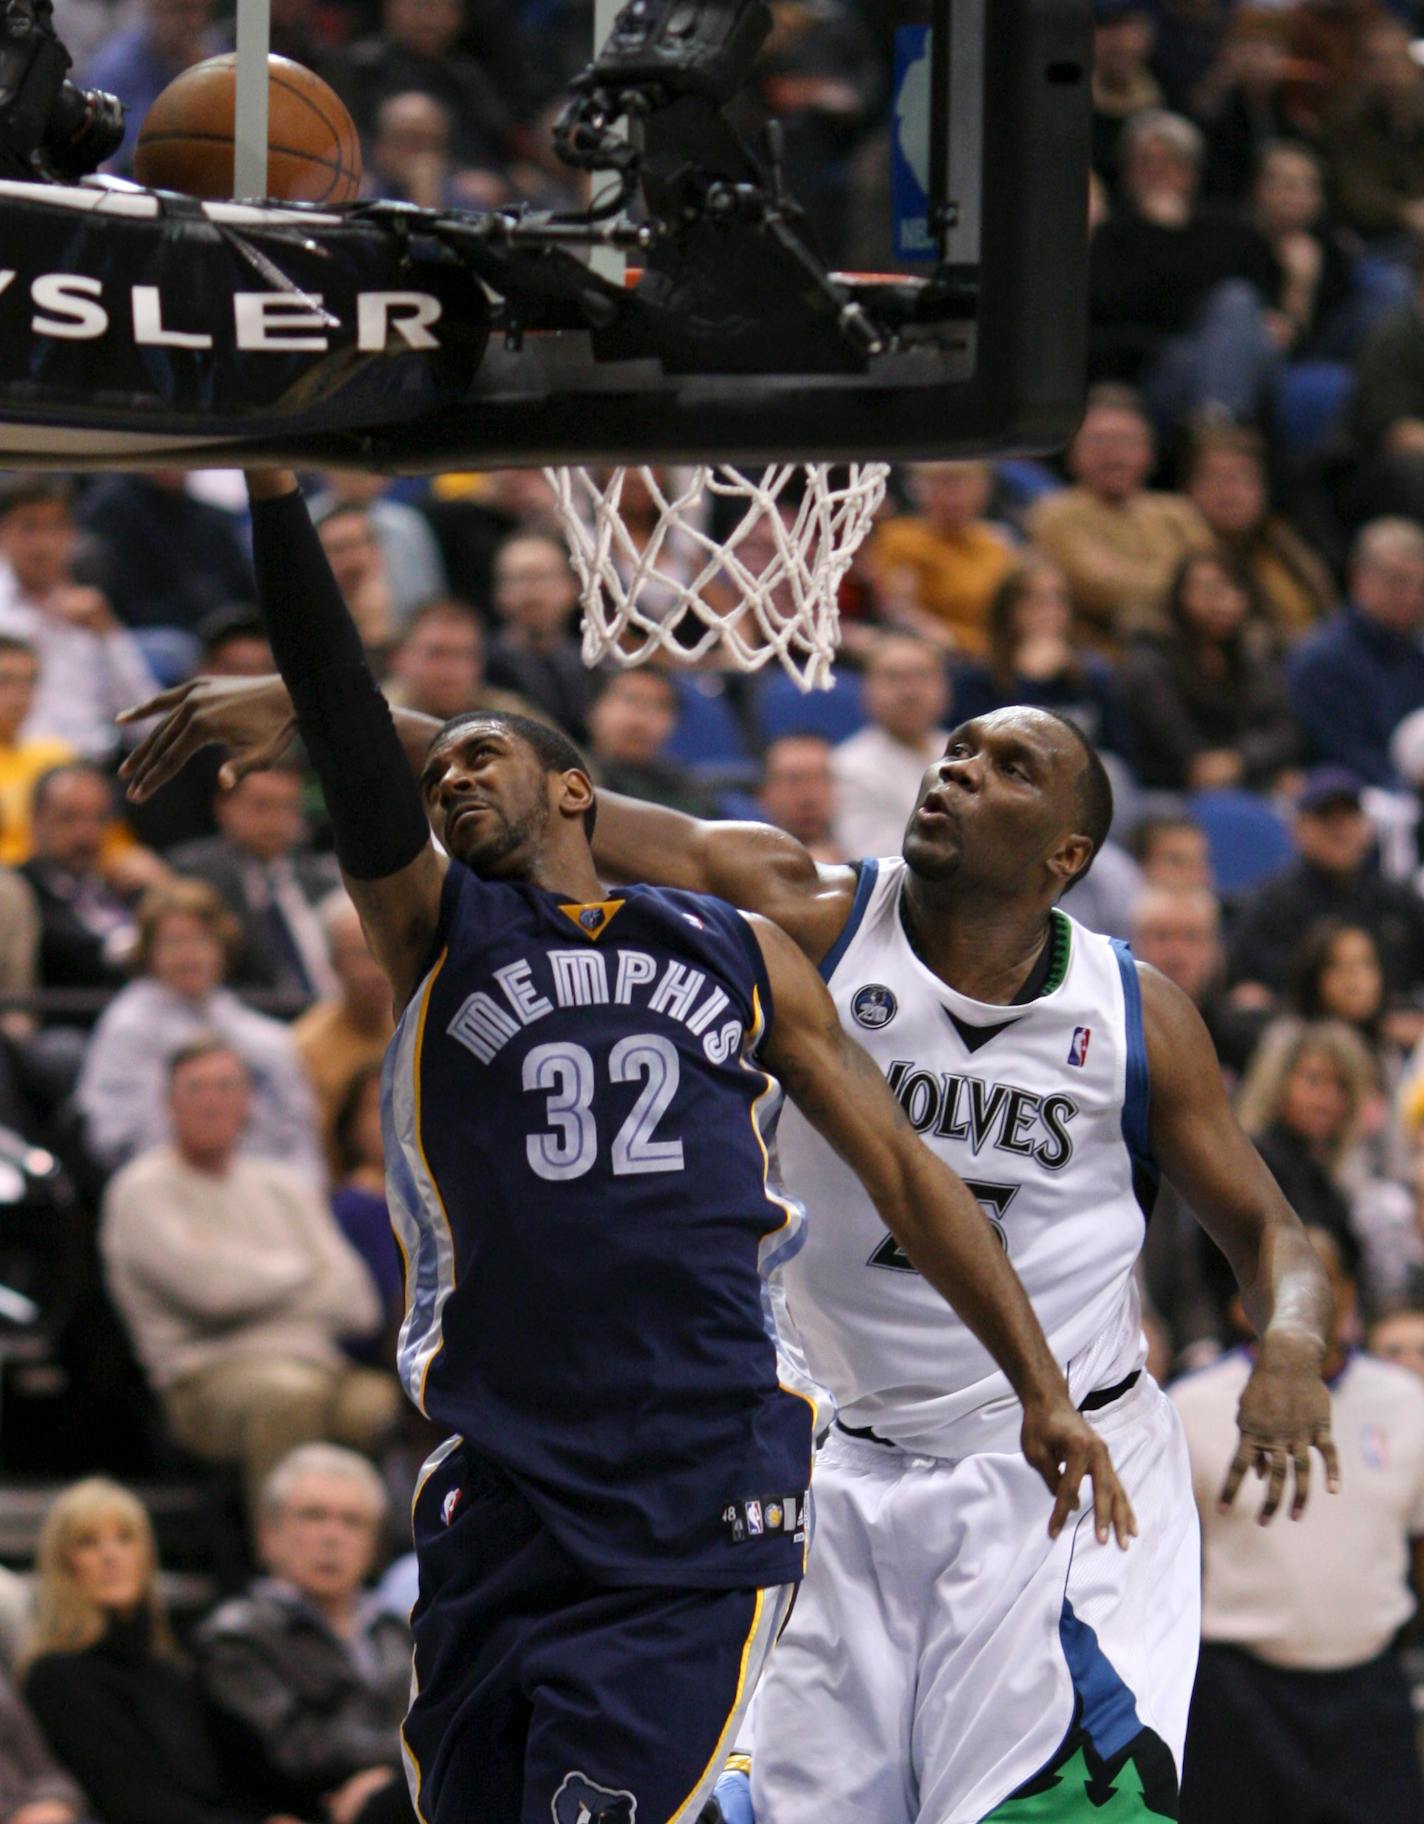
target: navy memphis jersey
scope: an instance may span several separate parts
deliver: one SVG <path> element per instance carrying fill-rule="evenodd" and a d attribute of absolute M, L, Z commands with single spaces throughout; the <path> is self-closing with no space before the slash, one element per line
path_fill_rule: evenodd
<path fill-rule="evenodd" d="M 800 1243 L 803 1212 L 775 1191 L 767 1152 L 781 1091 L 749 1056 L 772 1016 L 765 965 L 751 927 L 727 904 L 695 894 L 640 887 L 587 907 L 524 883 L 488 883 L 451 860 L 432 965 L 401 1020 L 385 1060 L 383 1106 L 389 1204 L 406 1271 L 406 1311 L 397 1358 L 403 1384 L 419 1406 L 514 1483 L 561 1545 L 590 1575 L 607 1582 L 749 1587 L 790 1581 L 802 1574 L 815 1409 L 779 1355 L 769 1277 Z"/>

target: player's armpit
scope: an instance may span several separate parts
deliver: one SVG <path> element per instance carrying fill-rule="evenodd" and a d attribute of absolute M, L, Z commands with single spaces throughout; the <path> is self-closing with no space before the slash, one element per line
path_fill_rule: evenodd
<path fill-rule="evenodd" d="M 593 842 L 595 862 L 604 878 L 643 882 L 709 894 L 773 921 L 816 963 L 829 952 L 844 927 L 854 902 L 856 875 L 850 866 L 821 866 L 793 836 L 770 825 L 752 822 L 707 821 L 611 792 L 600 792 L 598 820 Z"/>

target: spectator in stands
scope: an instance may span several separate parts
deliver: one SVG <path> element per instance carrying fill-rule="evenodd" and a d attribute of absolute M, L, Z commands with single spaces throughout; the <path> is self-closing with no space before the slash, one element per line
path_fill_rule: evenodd
<path fill-rule="evenodd" d="M 496 176 L 508 168 L 520 147 L 514 121 L 504 96 L 487 69 L 460 48 L 466 21 L 462 0 L 383 0 L 380 31 L 359 40 L 331 62 L 326 73 L 349 108 L 365 143 L 374 139 L 380 103 L 388 97 L 418 92 L 434 97 L 444 108 L 454 129 L 454 153 L 457 164 Z"/>
<path fill-rule="evenodd" d="M 1376 1085 L 1369 1052 L 1354 1030 L 1335 1020 L 1308 1022 L 1282 1018 L 1267 1029 L 1243 1081 L 1236 1104 L 1239 1118 L 1295 1211 L 1307 1225 L 1353 1239 L 1351 1203 L 1345 1173 Z"/>
<path fill-rule="evenodd" d="M 334 508 L 354 508 L 365 515 L 382 553 L 384 573 L 389 585 L 391 609 L 397 628 L 405 626 L 414 610 L 431 599 L 448 594 L 448 585 L 438 544 L 428 522 L 416 507 L 390 497 L 390 479 L 377 473 L 335 470 L 322 473 L 322 490 L 311 503 L 312 518 L 321 523 Z"/>
<path fill-rule="evenodd" d="M 1299 799 L 1293 829 L 1299 858 L 1265 880 L 1242 905 L 1230 945 L 1230 973 L 1235 984 L 1249 983 L 1278 996 L 1288 987 L 1291 964 L 1301 933 L 1317 922 L 1331 917 L 1369 930 L 1379 948 L 1392 1004 L 1406 999 L 1424 980 L 1424 901 L 1402 884 L 1384 879 L 1372 864 L 1373 830 L 1361 806 L 1361 782 L 1344 768 L 1322 767 L 1308 774 Z"/>
<path fill-rule="evenodd" d="M 0 1675 L 0 1824 L 76 1824 L 89 1813 L 83 1795 L 74 1780 L 57 1764 L 30 1711 L 11 1686 L 8 1676 Z"/>
<path fill-rule="evenodd" d="M 1211 892 L 1213 888 L 1213 873 L 1208 838 L 1194 818 L 1184 812 L 1155 814 L 1141 819 L 1134 829 L 1127 846 L 1141 873 L 1144 886 L 1161 887 L 1173 892 L 1196 889 Z"/>
<path fill-rule="evenodd" d="M 231 603 L 255 601 L 255 585 L 250 563 L 233 514 L 188 494 L 184 471 L 155 470 L 139 474 L 111 474 L 100 478 L 84 498 L 77 513 L 79 524 L 99 541 L 105 557 L 105 589 L 120 621 L 129 628 L 182 630 L 194 641 L 207 616 Z"/>
<path fill-rule="evenodd" d="M 1095 746 L 1120 755 L 1129 751 L 1128 723 L 1116 672 L 1101 657 L 1074 644 L 1073 607 L 1066 579 L 1056 563 L 1031 556 L 1008 573 L 995 592 L 988 611 L 988 658 L 955 670 L 954 693 L 958 718 L 968 720 L 997 708 L 1022 703 L 1052 710 L 1074 722 Z"/>
<path fill-rule="evenodd" d="M 1211 425 L 1199 427 L 1193 438 L 1184 481 L 1185 492 L 1220 546 L 1250 578 L 1259 607 L 1279 643 L 1291 644 L 1337 606 L 1338 592 L 1328 567 L 1285 518 L 1271 511 L 1264 439 L 1247 427 Z"/>
<path fill-rule="evenodd" d="M 554 492 L 541 470 L 534 467 L 451 474 L 434 477 L 421 508 L 439 541 L 452 591 L 461 600 L 483 604 L 493 599 L 495 554 L 502 541 L 513 533 L 549 522 L 554 511 Z"/>
<path fill-rule="evenodd" d="M 1362 43 L 1358 86 L 1353 101 L 1327 126 L 1323 142 L 1336 214 L 1340 223 L 1367 240 L 1395 248 L 1407 237 L 1424 236 L 1424 77 L 1411 52 L 1411 32 L 1403 22 L 1380 18 L 1367 30 Z"/>
<path fill-rule="evenodd" d="M 113 30 L 83 70 L 83 84 L 114 92 L 125 105 L 125 136 L 113 163 L 115 170 L 129 171 L 139 127 L 158 94 L 185 68 L 225 48 L 212 23 L 214 10 L 211 0 L 143 0 L 138 19 Z"/>
<path fill-rule="evenodd" d="M 240 939 L 226 977 L 236 988 L 273 992 L 287 1005 L 298 1006 L 335 989 L 317 906 L 338 884 L 335 860 L 311 849 L 302 803 L 303 777 L 297 762 L 289 761 L 244 775 L 230 790 L 216 792 L 213 809 L 219 833 L 177 846 L 166 858 L 178 873 L 209 884 L 240 925 Z"/>
<path fill-rule="evenodd" d="M 297 1448 L 275 1466 L 262 1489 L 258 1544 L 267 1575 L 217 1609 L 194 1638 L 202 1686 L 234 1751 L 250 1758 L 259 1790 L 301 1815 L 328 1819 L 333 1824 L 374 1824 L 414 1818 L 401 1765 L 400 1728 L 409 1699 L 411 1646 L 409 1627 L 377 1603 L 364 1587 L 374 1566 L 388 1500 L 380 1477 L 366 1458 L 331 1444 L 313 1443 Z"/>
<path fill-rule="evenodd" d="M 1424 1381 L 1424 1304 L 1403 1304 L 1380 1314 L 1369 1327 L 1366 1345 L 1369 1353 L 1380 1360 L 1406 1369 Z"/>
<path fill-rule="evenodd" d="M 1389 749 L 1392 733 L 1406 715 L 1424 706 L 1424 655 L 1418 640 L 1424 628 L 1424 528 L 1404 519 L 1381 519 L 1364 526 L 1354 543 L 1349 570 L 1350 598 L 1346 606 L 1293 650 L 1287 663 L 1291 701 L 1311 759 L 1346 766 L 1368 784 L 1396 785 Z"/>
<path fill-rule="evenodd" d="M 1119 149 L 1124 126 L 1134 115 L 1163 106 L 1163 93 L 1149 65 L 1153 40 L 1153 11 L 1143 0 L 1094 0 L 1092 95 L 1093 109 L 1092 166 L 1110 192 L 1116 189 L 1119 176 Z"/>
<path fill-rule="evenodd" d="M 493 574 L 493 603 L 498 625 L 490 644 L 488 670 L 491 683 L 525 698 L 577 740 L 587 739 L 587 711 L 598 685 L 582 659 L 577 631 L 578 585 L 561 535 L 533 528 L 512 533 L 496 549 Z"/>
<path fill-rule="evenodd" d="M 677 724 L 680 703 L 674 681 L 666 673 L 646 666 L 609 674 L 588 713 L 589 753 L 603 787 L 699 816 L 714 814 L 708 799 L 685 768 L 666 757 L 663 751 Z"/>
<path fill-rule="evenodd" d="M 1224 995 L 1224 958 L 1220 938 L 1220 908 L 1212 892 L 1201 886 L 1176 887 L 1145 887 L 1135 902 L 1129 935 L 1136 960 L 1160 970 L 1198 1006 L 1225 1070 L 1235 1077 L 1248 1061 L 1263 1023 L 1233 1008 Z M 1144 1243 L 1142 1269 L 1152 1305 L 1167 1327 L 1172 1359 L 1184 1367 L 1200 1365 L 1218 1355 L 1226 1327 L 1213 1276 L 1203 1271 L 1200 1226 L 1189 1205 L 1169 1182 L 1162 1183 Z"/>
<path fill-rule="evenodd" d="M 1211 544 L 1211 535 L 1194 506 L 1175 494 L 1147 491 L 1145 484 L 1156 462 L 1152 428 L 1136 394 L 1123 386 L 1094 386 L 1067 460 L 1076 485 L 1040 499 L 1029 513 L 1028 530 L 1034 547 L 1055 561 L 1067 578 L 1079 620 L 1080 637 L 1110 657 L 1125 637 L 1152 617 L 1184 555 Z"/>
<path fill-rule="evenodd" d="M 148 1513 L 127 1489 L 97 1476 L 72 1485 L 56 1498 L 46 1516 L 37 1549 L 39 1588 L 35 1637 L 24 1685 L 25 1697 L 62 1763 L 82 1784 L 105 1824 L 295 1824 L 296 1820 L 235 1796 L 243 1789 L 221 1760 L 196 1681 L 176 1652 L 159 1589 L 155 1543 Z"/>
<path fill-rule="evenodd" d="M 370 1335 L 383 1316 L 369 1272 L 341 1235 L 311 1180 L 279 1158 L 239 1153 L 251 1102 L 248 1071 L 240 1055 L 217 1038 L 198 1038 L 172 1054 L 166 1091 L 173 1141 L 139 1155 L 113 1178 L 104 1197 L 101 1240 L 109 1287 L 179 1442 L 203 1458 L 240 1462 L 251 1503 L 275 1464 L 299 1443 L 328 1438 L 367 1450 L 378 1446 L 396 1417 L 401 1399 L 393 1376 L 348 1361 L 341 1339 Z"/>
<path fill-rule="evenodd" d="M 1185 1751 L 1181 1815 L 1185 1824 L 1309 1824 L 1327 1818 L 1365 1823 L 1424 1816 L 1424 1791 L 1407 1688 L 1394 1650 L 1395 1634 L 1415 1612 L 1424 1519 L 1424 1388 L 1404 1370 L 1352 1352 L 1356 1255 L 1347 1238 L 1317 1229 L 1310 1235 L 1334 1288 L 1334 1325 L 1324 1371 L 1332 1391 L 1333 1425 L 1344 1491 L 1337 1500 L 1315 1495 L 1297 1525 L 1260 1526 L 1246 1493 L 1227 1509 L 1217 1499 L 1237 1441 L 1236 1408 L 1252 1366 L 1249 1345 L 1170 1389 L 1185 1429 L 1203 1535 L 1204 1581 L 1203 1639 Z"/>
<path fill-rule="evenodd" d="M 1222 38 L 1220 56 L 1205 85 L 1210 92 L 1203 96 L 1200 119 L 1207 141 L 1203 188 L 1208 197 L 1239 201 L 1245 197 L 1270 145 L 1297 135 L 1300 130 L 1289 107 L 1286 92 L 1287 59 L 1280 15 L 1264 8 L 1241 6 L 1231 13 Z"/>
<path fill-rule="evenodd" d="M 1420 1014 L 1414 1008 L 1391 1014 L 1378 946 L 1371 931 L 1338 919 L 1328 919 L 1305 930 L 1294 955 L 1288 1002 L 1291 1010 L 1306 1020 L 1335 1019 L 1353 1030 L 1370 1054 L 1374 1088 L 1365 1112 L 1362 1137 L 1367 1163 L 1377 1175 L 1403 1179 L 1409 1169 L 1402 1136 L 1392 1117 L 1409 1051 L 1421 1030 Z M 1403 1213 L 1403 1227 L 1413 1226 L 1412 1205 L 1405 1209 L 1402 1188 L 1395 1186 L 1399 1198 L 1391 1199 Z"/>
<path fill-rule="evenodd" d="M 1355 357 L 1355 382 L 1344 424 L 1340 462 L 1333 477 L 1339 507 L 1352 524 L 1381 515 L 1397 514 L 1418 520 L 1424 513 L 1424 246 L 1414 249 L 1412 294 L 1374 324 Z"/>
<path fill-rule="evenodd" d="M 1185 557 L 1167 593 L 1165 635 L 1140 634 L 1129 650 L 1122 674 L 1134 731 L 1134 771 L 1142 786 L 1167 792 L 1237 788 L 1263 792 L 1274 788 L 1297 758 L 1299 741 L 1280 665 L 1259 622 L 1248 581 L 1225 555 L 1207 550 Z"/>
<path fill-rule="evenodd" d="M 1291 85 L 1291 104 L 1312 138 L 1326 116 L 1337 109 L 1341 99 L 1355 92 L 1360 71 L 1364 38 L 1386 15 L 1379 0 L 1299 0 L 1284 12 L 1287 51 L 1296 68 Z"/>
<path fill-rule="evenodd" d="M 836 791 L 831 745 L 825 737 L 814 733 L 792 733 L 770 742 L 762 758 L 762 774 L 756 797 L 766 820 L 796 837 L 817 862 L 836 863 L 846 858 L 834 838 Z"/>
<path fill-rule="evenodd" d="M 166 854 L 178 845 L 215 835 L 218 827 L 214 813 L 225 755 L 214 745 L 194 754 L 177 776 L 141 804 L 125 802 L 125 820 L 142 842 Z M 213 611 L 198 628 L 201 651 L 199 670 L 203 676 L 254 678 L 269 675 L 275 668 L 263 624 L 255 606 L 235 602 Z"/>
<path fill-rule="evenodd" d="M 1283 320 L 1282 345 L 1297 359 L 1310 355 L 1338 358 L 1350 353 L 1361 313 L 1354 305 L 1353 259 L 1340 239 L 1325 223 L 1325 186 L 1321 161 L 1309 147 L 1298 141 L 1270 140 L 1263 146 L 1252 192 L 1252 220 L 1274 256 L 1282 276 L 1281 288 L 1272 301 Z"/>
<path fill-rule="evenodd" d="M 0 862 L 13 866 L 29 858 L 31 851 L 31 796 L 36 780 L 44 773 L 76 756 L 68 742 L 49 736 L 30 736 L 24 731 L 34 699 L 39 667 L 36 652 L 28 642 L 0 633 Z"/>
<path fill-rule="evenodd" d="M 20 873 L 0 864 L 0 997 L 29 997 L 37 987 L 40 933 L 40 914 L 33 890 Z M 35 1028 L 35 1015 L 23 1009 L 0 1009 L 0 1034 L 18 1043 L 30 1038 Z"/>
<path fill-rule="evenodd" d="M 374 134 L 365 159 L 363 194 L 433 209 L 494 207 L 510 199 L 510 185 L 497 171 L 465 168 L 456 163 L 451 152 L 455 135 L 447 106 L 431 94 L 412 90 L 387 95 L 376 109 Z"/>
<path fill-rule="evenodd" d="M 1270 247 L 1253 225 L 1238 216 L 1201 209 L 1197 201 L 1205 142 L 1187 119 L 1160 109 L 1134 116 L 1124 130 L 1122 148 L 1125 205 L 1093 230 L 1090 252 L 1090 308 L 1092 364 L 1098 374 L 1139 384 L 1155 422 L 1164 429 L 1188 414 L 1215 413 L 1243 423 L 1256 418 L 1289 328 L 1271 313 L 1283 279 Z"/>
<path fill-rule="evenodd" d="M 120 710 L 152 694 L 156 680 L 132 635 L 119 624 L 108 597 L 97 588 L 76 582 L 73 569 L 75 535 L 70 484 L 63 478 L 34 474 L 11 479 L 0 491 L 0 632 L 30 645 L 39 663 L 24 733 L 30 738 L 47 738 L 91 759 L 107 759 L 119 745 L 114 719 Z"/>
<path fill-rule="evenodd" d="M 292 1036 L 315 1093 L 319 1128 L 329 1165 L 337 1164 L 337 1118 L 355 1077 L 380 1062 L 393 1031 L 391 992 L 384 975 L 371 955 L 358 914 L 343 890 L 338 889 L 324 900 L 318 910 L 336 990 L 310 1007 L 292 1027 Z"/>
<path fill-rule="evenodd" d="M 369 510 L 360 503 L 335 502 L 320 514 L 313 514 L 324 551 L 366 648 L 373 654 L 384 655 L 396 636 L 398 621 L 394 593 L 384 550 Z"/>
<path fill-rule="evenodd" d="M 1237 1077 L 1246 1069 L 1262 1030 L 1263 1019 L 1235 1007 L 1225 995 L 1225 954 L 1221 939 L 1221 909 L 1215 896 L 1206 886 L 1147 885 L 1139 895 L 1133 913 L 1131 940 L 1136 959 L 1161 971 L 1196 1004 L 1209 1031 L 1223 1067 Z"/>
<path fill-rule="evenodd" d="M 976 657 L 988 651 L 988 614 L 993 594 L 1017 562 L 1014 547 L 1004 531 L 984 517 L 993 487 L 993 469 L 986 461 L 918 463 L 910 466 L 906 484 L 914 512 L 882 521 L 872 536 L 869 562 L 882 612 L 956 652 Z"/>
<path fill-rule="evenodd" d="M 106 832 L 114 813 L 113 787 L 106 774 L 89 762 L 75 761 L 50 770 L 35 782 L 31 805 L 33 854 L 20 870 L 35 894 L 41 918 L 40 981 L 47 988 L 114 988 L 123 984 L 136 937 L 132 889 L 140 885 L 136 872 L 121 873 L 116 880 L 100 863 Z"/>
<path fill-rule="evenodd" d="M 350 1354 L 379 1365 L 386 1361 L 404 1311 L 404 1274 L 392 1227 L 386 1195 L 384 1150 L 380 1098 L 380 1062 L 368 1062 L 352 1075 L 334 1117 L 336 1168 L 331 1210 L 344 1236 L 363 1260 L 380 1294 L 385 1322 L 365 1346 L 347 1344 Z"/>
<path fill-rule="evenodd" d="M 169 1057 L 200 1036 L 218 1035 L 242 1059 L 248 1082 L 248 1124 L 240 1136 L 243 1155 L 277 1158 L 315 1184 L 324 1180 L 311 1090 L 288 1027 L 247 1007 L 221 984 L 236 937 L 234 922 L 214 888 L 199 880 L 178 880 L 147 895 L 141 905 L 133 961 L 137 976 L 111 1002 L 98 1022 L 84 1058 L 77 1093 L 89 1147 L 96 1158 L 111 1168 L 169 1139 L 168 1100 L 164 1092 Z"/>
<path fill-rule="evenodd" d="M 852 858 L 896 855 L 926 767 L 943 752 L 950 712 L 950 690 L 943 656 L 933 644 L 907 633 L 886 633 L 869 649 L 862 678 L 862 700 L 869 724 L 834 748 L 831 759 L 837 797 L 834 833 L 842 853 Z"/>
<path fill-rule="evenodd" d="M 410 620 L 391 656 L 390 700 L 443 721 L 479 708 L 540 716 L 539 710 L 521 697 L 485 683 L 485 639 L 478 615 L 467 604 L 443 597 L 423 605 Z"/>

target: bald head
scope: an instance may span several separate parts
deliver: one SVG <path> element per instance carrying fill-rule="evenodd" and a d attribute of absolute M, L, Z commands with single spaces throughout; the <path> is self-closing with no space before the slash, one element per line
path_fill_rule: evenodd
<path fill-rule="evenodd" d="M 1071 722 L 1042 709 L 1017 706 L 996 711 L 962 725 L 949 736 L 943 756 L 926 770 L 918 802 L 906 832 L 904 855 L 914 872 L 928 880 L 952 881 L 1005 902 L 1049 905 L 1086 874 L 1112 823 L 1111 783 L 1094 748 Z"/>

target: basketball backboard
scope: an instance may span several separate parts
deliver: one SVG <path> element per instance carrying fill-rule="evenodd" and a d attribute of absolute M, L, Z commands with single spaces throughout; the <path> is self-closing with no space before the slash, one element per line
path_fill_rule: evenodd
<path fill-rule="evenodd" d="M 831 161 L 817 159 L 815 132 L 835 133 L 835 71 L 786 24 L 817 10 L 745 0 L 631 0 L 565 118 L 562 141 L 605 188 L 631 120 L 626 208 L 589 221 L 360 205 L 346 213 L 198 205 L 176 198 L 0 185 L 0 214 L 14 212 L 0 279 L 0 312 L 15 333 L 0 341 L 0 458 L 72 466 L 275 459 L 408 471 L 501 464 L 927 457 L 1057 447 L 1080 411 L 1084 360 L 1091 0 L 887 0 L 878 57 L 887 77 L 847 165 L 843 197 L 811 196 Z M 612 251 L 629 270 L 602 277 L 588 262 Z M 815 81 L 827 106 L 800 107 Z M 767 133 L 768 112 L 792 123 Z"/>

